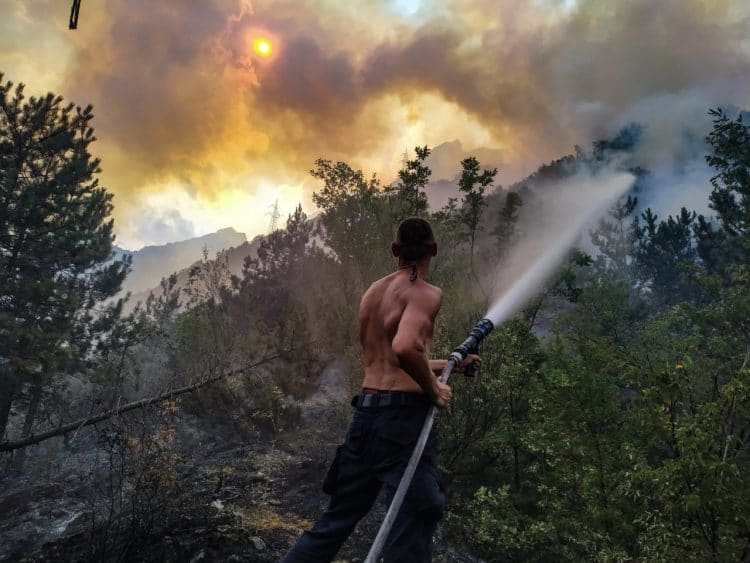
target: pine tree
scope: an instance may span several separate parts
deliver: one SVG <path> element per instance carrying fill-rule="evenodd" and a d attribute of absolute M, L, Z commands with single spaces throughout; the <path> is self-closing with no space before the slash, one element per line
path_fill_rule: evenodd
<path fill-rule="evenodd" d="M 266 331 L 275 335 L 275 341 L 284 345 L 293 346 L 303 332 L 306 322 L 305 307 L 300 298 L 305 290 L 309 290 L 311 284 L 306 273 L 307 263 L 316 252 L 309 248 L 314 227 L 299 204 L 293 213 L 289 215 L 286 228 L 275 231 L 266 237 L 259 246 L 257 258 L 246 257 L 243 269 L 243 279 L 236 282 L 240 290 L 240 297 L 248 300 L 252 309 L 260 316 Z"/>
<path fill-rule="evenodd" d="M 629 195 L 613 205 L 609 212 L 610 218 L 600 220 L 597 228 L 591 232 L 592 241 L 599 251 L 596 261 L 596 265 L 600 272 L 609 271 L 629 279 L 631 275 L 631 270 L 634 236 L 634 226 L 631 216 L 637 205 L 637 198 Z"/>
<path fill-rule="evenodd" d="M 29 392 L 29 400 L 22 432 L 27 435 L 32 428 L 45 386 L 62 373 L 79 370 L 91 356 L 99 339 L 110 329 L 119 315 L 121 302 L 101 306 L 102 302 L 117 293 L 127 272 L 128 262 L 112 261 L 113 221 L 108 218 L 112 210 L 112 195 L 98 184 L 99 160 L 90 156 L 89 146 L 95 139 L 90 123 L 93 117 L 92 109 L 65 105 L 62 98 L 51 93 L 39 98 L 25 98 L 23 84 L 14 88 L 11 82 L 3 83 L 0 76 L 0 259 L 0 436 L 4 436 L 14 400 Z"/>
<path fill-rule="evenodd" d="M 692 229 L 697 215 L 683 207 L 679 215 L 669 216 L 666 220 L 658 221 L 658 217 L 648 208 L 634 222 L 635 249 L 634 254 L 634 274 L 641 288 L 649 293 L 653 306 L 671 305 L 682 300 L 696 300 L 701 293 L 693 278 L 696 255 Z"/>
<path fill-rule="evenodd" d="M 715 271 L 725 267 L 732 262 L 746 264 L 750 262 L 750 127 L 743 122 L 743 116 L 739 115 L 731 120 L 723 109 L 716 109 L 709 112 L 714 118 L 712 131 L 706 139 L 713 152 L 706 157 L 708 164 L 718 172 L 711 180 L 713 188 L 710 198 L 710 207 L 717 213 L 719 225 L 715 225 L 702 216 L 698 218 L 696 233 L 698 240 L 698 252 L 708 268 Z"/>

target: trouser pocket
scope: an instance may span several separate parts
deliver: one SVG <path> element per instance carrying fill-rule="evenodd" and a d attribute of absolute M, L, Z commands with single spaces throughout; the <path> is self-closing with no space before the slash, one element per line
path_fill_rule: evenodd
<path fill-rule="evenodd" d="M 344 443 L 337 448 L 335 456 L 323 482 L 323 491 L 330 495 L 356 491 L 358 484 L 368 473 L 369 465 L 367 461 L 368 440 L 368 431 L 365 425 L 353 420 L 350 426 Z"/>

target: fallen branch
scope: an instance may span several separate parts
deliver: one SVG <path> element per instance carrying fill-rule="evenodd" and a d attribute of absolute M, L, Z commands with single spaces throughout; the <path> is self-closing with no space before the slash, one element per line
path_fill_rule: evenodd
<path fill-rule="evenodd" d="M 232 371 L 206 378 L 180 388 L 170 390 L 156 396 L 146 398 L 119 406 L 110 410 L 69 423 L 43 433 L 32 435 L 22 439 L 0 442 L 0 452 L 11 451 L 39 443 L 50 438 L 62 435 L 126 412 L 166 400 L 185 393 L 191 392 L 229 376 L 237 375 L 279 358 L 281 354 L 277 353 Z"/>

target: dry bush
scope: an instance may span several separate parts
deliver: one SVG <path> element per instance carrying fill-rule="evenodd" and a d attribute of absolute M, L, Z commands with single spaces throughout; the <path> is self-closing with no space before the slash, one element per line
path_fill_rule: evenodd
<path fill-rule="evenodd" d="M 121 560 L 135 546 L 133 541 L 158 532 L 158 528 L 172 510 L 180 484 L 177 469 L 181 459 L 173 447 L 179 401 L 171 400 L 163 403 L 152 413 L 143 410 L 141 417 L 129 416 L 113 420 L 99 432 L 97 456 L 89 471 L 83 478 L 89 480 L 91 487 L 88 501 L 90 510 L 90 560 Z"/>

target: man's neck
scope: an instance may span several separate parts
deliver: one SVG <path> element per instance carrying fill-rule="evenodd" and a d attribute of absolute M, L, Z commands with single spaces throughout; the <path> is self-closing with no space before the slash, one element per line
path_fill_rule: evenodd
<path fill-rule="evenodd" d="M 411 261 L 405 262 L 400 260 L 397 270 L 406 270 L 412 272 L 415 264 L 416 266 L 417 276 L 422 279 L 425 279 L 429 268 L 430 260 Z"/>

